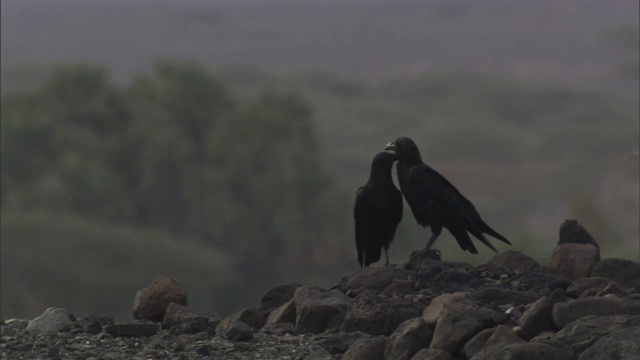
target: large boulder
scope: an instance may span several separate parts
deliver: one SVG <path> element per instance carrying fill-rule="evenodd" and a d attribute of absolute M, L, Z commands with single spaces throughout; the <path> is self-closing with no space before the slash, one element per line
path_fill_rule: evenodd
<path fill-rule="evenodd" d="M 550 266 L 560 275 L 572 280 L 589 277 L 591 270 L 596 263 L 600 261 L 600 257 L 599 248 L 591 244 L 586 244 L 566 243 L 557 246 L 552 253 Z"/>
<path fill-rule="evenodd" d="M 70 330 L 72 323 L 70 319 L 70 314 L 65 309 L 49 307 L 40 316 L 28 322 L 26 329 L 29 332 L 37 333 L 54 334 L 61 332 Z"/>
<path fill-rule="evenodd" d="M 542 342 L 531 342 L 529 343 L 513 344 L 505 346 L 491 346 L 473 355 L 469 360 L 575 360 L 575 356 L 569 345 L 554 345 Z"/>
<path fill-rule="evenodd" d="M 263 312 L 266 315 L 277 308 L 281 307 L 284 304 L 292 300 L 295 292 L 303 284 L 295 283 L 288 283 L 286 284 L 282 284 L 276 285 L 268 289 L 263 295 L 261 299 L 260 304 L 259 310 Z"/>
<path fill-rule="evenodd" d="M 361 331 L 373 335 L 389 335 L 404 321 L 420 316 L 424 306 L 418 303 L 406 300 L 402 298 L 392 298 L 384 296 L 372 290 L 367 290 L 362 292 L 351 301 L 347 314 L 341 329 L 343 331 L 349 332 L 354 331 Z"/>
<path fill-rule="evenodd" d="M 608 360 L 612 359 L 621 360 L 637 360 L 640 355 L 640 326 L 633 328 L 615 331 L 599 338 L 593 345 L 588 348 L 579 356 L 578 360 Z"/>
<path fill-rule="evenodd" d="M 186 287 L 173 278 L 161 276 L 156 278 L 145 288 L 137 292 L 134 300 L 133 309 L 133 316 L 135 319 L 148 320 L 158 322 L 162 321 L 169 304 L 174 303 L 181 305 L 187 306 L 188 293 Z"/>
<path fill-rule="evenodd" d="M 552 337 L 555 340 L 559 341 L 572 347 L 577 354 L 579 354 L 594 344 L 597 340 L 617 331 L 628 331 L 634 328 L 640 327 L 640 315 L 608 315 L 604 316 L 587 316 L 570 323 Z"/>
<path fill-rule="evenodd" d="M 554 304 L 561 302 L 566 301 L 566 297 L 564 291 L 559 288 L 552 292 L 549 296 L 540 298 L 529 307 L 523 314 L 519 321 L 519 324 L 530 337 L 534 337 L 546 330 L 552 330 L 554 327 L 552 312 Z"/>
<path fill-rule="evenodd" d="M 211 325 L 215 328 L 220 321 L 216 316 L 215 318 L 205 316 L 198 313 L 188 307 L 174 303 L 170 303 L 165 313 L 162 323 L 162 329 L 168 329 L 176 325 L 192 322 L 199 322 Z"/>
<path fill-rule="evenodd" d="M 622 298 L 610 297 L 589 297 L 585 298 L 575 299 L 564 302 L 560 302 L 553 305 L 552 315 L 554 323 L 558 328 L 562 328 L 568 324 L 583 317 L 591 315 L 636 315 L 640 314 L 640 302 Z"/>
<path fill-rule="evenodd" d="M 349 303 L 349 298 L 340 291 L 336 290 L 328 291 L 319 287 L 311 286 L 303 286 L 296 289 L 293 299 L 296 309 L 296 331 L 299 333 L 320 333 L 325 331 L 338 329 L 343 322 L 346 314 Z"/>
<path fill-rule="evenodd" d="M 401 324 L 390 336 L 387 343 L 384 355 L 385 360 L 410 360 L 420 349 L 427 348 L 431 341 L 433 335 L 433 331 L 425 321 L 420 317 L 408 320 Z"/>
<path fill-rule="evenodd" d="M 386 337 L 382 336 L 377 336 L 375 337 L 365 338 L 355 341 L 344 354 L 341 359 L 344 360 L 385 360 L 385 353 Z"/>
<path fill-rule="evenodd" d="M 591 269 L 591 277 L 603 277 L 614 281 L 623 287 L 626 288 L 640 287 L 640 263 L 631 260 L 614 258 L 609 258 L 602 260 Z"/>
<path fill-rule="evenodd" d="M 288 323 L 295 324 L 296 320 L 296 310 L 295 303 L 291 300 L 270 312 L 265 322 L 265 326 L 269 326 L 277 324 Z"/>

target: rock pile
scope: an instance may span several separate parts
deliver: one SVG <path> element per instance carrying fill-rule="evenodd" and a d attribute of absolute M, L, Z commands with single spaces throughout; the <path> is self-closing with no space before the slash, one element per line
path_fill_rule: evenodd
<path fill-rule="evenodd" d="M 640 263 L 615 258 L 599 261 L 599 247 L 583 228 L 568 232 L 569 222 L 561 232 L 572 234 L 562 238 L 552 256 L 551 267 L 542 266 L 522 253 L 510 251 L 500 254 L 485 265 L 473 267 L 465 263 L 443 261 L 432 252 L 416 251 L 407 263 L 389 267 L 368 267 L 346 276 L 330 289 L 293 283 L 276 285 L 265 292 L 258 306 L 241 310 L 225 319 L 199 314 L 187 306 L 186 289 L 174 279 L 159 278 L 136 296 L 133 321 L 116 325 L 110 317 L 87 316 L 78 320 L 63 309 L 49 309 L 34 320 L 7 320 L 2 323 L 1 358 L 20 359 L 217 359 L 262 359 L 425 360 L 470 359 L 474 360 L 537 359 L 576 360 L 597 359 L 637 359 L 640 349 Z"/>

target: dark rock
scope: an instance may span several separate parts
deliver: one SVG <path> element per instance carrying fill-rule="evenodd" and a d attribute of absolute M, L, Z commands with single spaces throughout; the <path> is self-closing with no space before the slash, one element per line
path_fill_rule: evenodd
<path fill-rule="evenodd" d="M 338 329 L 342 323 L 345 317 L 349 303 L 349 299 L 341 292 L 337 290 L 328 291 L 318 287 L 312 286 L 302 286 L 296 290 L 293 300 L 296 307 L 296 331 L 299 333 L 320 333 L 329 330 Z"/>
<path fill-rule="evenodd" d="M 415 272 L 390 266 L 378 267 L 369 266 L 361 269 L 356 272 L 341 279 L 341 281 L 334 287 L 345 293 L 351 290 L 355 290 L 364 288 L 374 290 L 381 291 L 383 290 L 397 280 L 404 281 L 415 281 Z"/>
<path fill-rule="evenodd" d="M 149 320 L 156 322 L 161 322 L 170 303 L 174 303 L 187 306 L 187 300 L 188 294 L 186 288 L 176 280 L 168 277 L 158 277 L 153 280 L 151 284 L 137 293 L 134 300 L 133 309 L 133 315 L 134 319 Z"/>
<path fill-rule="evenodd" d="M 603 296 L 611 294 L 619 296 L 625 295 L 624 289 L 614 281 L 603 277 L 593 277 L 589 278 L 584 278 L 573 281 L 567 289 L 567 295 L 573 297 L 580 297 Z"/>
<path fill-rule="evenodd" d="M 500 346 L 502 347 L 506 345 L 515 344 L 525 343 L 525 341 L 518 336 L 512 329 L 511 327 L 504 325 L 499 325 L 491 334 L 491 335 L 483 345 L 482 348 L 487 348 L 491 346 Z"/>
<path fill-rule="evenodd" d="M 249 340 L 253 338 L 252 329 L 250 325 L 239 320 L 235 320 L 229 324 L 225 329 L 224 333 L 222 335 L 226 338 L 230 340 L 237 341 L 244 341 Z"/>
<path fill-rule="evenodd" d="M 370 335 L 359 331 L 346 333 L 342 332 L 340 333 L 324 335 L 317 337 L 314 344 L 324 349 L 331 354 L 344 354 L 352 345 L 354 343 L 359 340 L 368 338 L 372 337 Z M 381 352 L 384 353 L 384 350 Z"/>
<path fill-rule="evenodd" d="M 609 259 L 604 259 L 596 264 L 591 271 L 591 277 L 603 277 L 614 281 L 625 288 L 632 288 L 636 286 L 640 283 L 640 263 L 626 259 L 608 258 Z"/>
<path fill-rule="evenodd" d="M 196 353 L 203 356 L 211 356 L 212 352 L 212 349 L 210 345 L 205 344 L 200 346 L 196 349 Z"/>
<path fill-rule="evenodd" d="M 424 309 L 422 313 L 422 317 L 425 322 L 431 326 L 435 326 L 438 318 L 447 304 L 462 300 L 467 300 L 468 292 L 459 292 L 457 293 L 443 294 L 438 296 L 432 300 L 429 306 Z"/>
<path fill-rule="evenodd" d="M 431 264 L 435 262 L 441 261 L 441 252 L 436 249 L 421 249 L 412 252 L 409 257 L 408 268 L 413 270 L 418 269 L 424 265 Z"/>
<path fill-rule="evenodd" d="M 343 355 L 341 360 L 385 360 L 385 352 L 386 338 L 383 336 L 375 336 L 377 337 L 366 338 L 355 341 Z"/>
<path fill-rule="evenodd" d="M 102 332 L 102 323 L 101 323 L 99 318 L 93 315 L 88 315 L 90 316 L 85 317 L 86 324 L 84 327 L 84 332 L 91 334 L 98 334 Z"/>
<path fill-rule="evenodd" d="M 211 327 L 208 323 L 200 321 L 193 321 L 179 324 L 172 327 L 170 332 L 172 335 L 193 334 L 204 332 L 206 332 L 212 335 L 215 335 L 215 327 Z"/>
<path fill-rule="evenodd" d="M 415 286 L 415 281 L 395 281 L 383 290 L 381 294 L 388 296 L 399 296 L 412 295 L 416 293 Z"/>
<path fill-rule="evenodd" d="M 504 305 L 508 304 L 515 305 L 527 304 L 532 302 L 539 298 L 539 294 L 529 291 L 516 291 L 497 286 L 485 286 L 472 292 L 469 296 L 471 299 L 479 303 L 489 303 L 497 305 Z"/>
<path fill-rule="evenodd" d="M 613 332 L 620 330 L 628 330 L 640 326 L 640 315 L 609 315 L 605 316 L 587 316 L 570 323 L 554 335 L 553 339 L 564 343 L 571 346 L 578 355 L 589 347 L 597 340 Z"/>
<path fill-rule="evenodd" d="M 523 314 L 518 323 L 530 337 L 536 336 L 543 331 L 554 329 L 554 324 L 552 314 L 553 307 L 555 303 L 566 301 L 566 297 L 564 291 L 560 288 L 553 291 L 550 295 L 539 299 L 530 306 Z"/>
<path fill-rule="evenodd" d="M 445 304 L 437 320 L 430 348 L 442 350 L 451 353 L 457 352 L 462 345 L 474 335 L 483 329 L 492 326 L 494 322 L 495 312 L 491 310 L 477 306 L 469 300 L 460 298 Z"/>
<path fill-rule="evenodd" d="M 145 323 L 125 323 L 123 324 L 108 325 L 104 327 L 104 331 L 109 334 L 116 337 L 135 337 L 150 336 L 154 335 L 158 332 L 159 328 L 159 324 Z"/>
<path fill-rule="evenodd" d="M 636 315 L 640 314 L 640 302 L 614 297 L 590 297 L 586 298 L 575 299 L 564 302 L 556 303 L 553 307 L 552 314 L 554 323 L 557 327 L 562 328 L 568 324 L 585 316 L 594 315 L 600 316 L 605 315 Z"/>
<path fill-rule="evenodd" d="M 551 267 L 560 275 L 572 280 L 589 277 L 592 268 L 600 259 L 599 248 L 591 244 L 585 244 L 566 243 L 557 246 L 553 251 L 551 257 Z"/>
<path fill-rule="evenodd" d="M 480 287 L 484 284 L 475 276 L 470 272 L 449 268 L 445 269 L 431 266 L 421 270 L 418 275 L 419 283 L 420 287 L 430 290 L 434 294 L 452 293 L 457 292 L 475 289 Z"/>
<path fill-rule="evenodd" d="M 543 291 L 545 289 L 550 292 L 558 288 L 565 290 L 570 285 L 571 281 L 565 277 L 559 275 L 534 271 L 523 273 L 516 277 L 512 283 L 516 290 L 529 290 L 537 292 Z"/>
<path fill-rule="evenodd" d="M 435 349 L 422 349 L 411 358 L 411 360 L 453 360 L 450 354 L 444 351 Z"/>
<path fill-rule="evenodd" d="M 499 254 L 495 256 L 486 264 L 489 269 L 495 269 L 499 267 L 505 267 L 511 270 L 516 271 L 525 272 L 533 270 L 539 268 L 540 266 L 536 261 L 520 252 L 512 250 L 508 250 Z"/>
<path fill-rule="evenodd" d="M 219 334 L 224 334 L 228 332 L 229 327 L 233 325 L 236 321 L 239 321 L 246 324 L 257 331 L 265 324 L 265 319 L 263 313 L 259 310 L 255 308 L 246 308 L 222 320 L 216 327 L 216 332 Z"/>
<path fill-rule="evenodd" d="M 575 360 L 575 355 L 568 346 L 559 345 L 559 346 L 552 345 L 542 342 L 515 344 L 504 346 L 494 346 L 488 347 L 472 356 L 469 360 Z"/>
<path fill-rule="evenodd" d="M 357 331 L 362 331 L 372 335 L 389 335 L 404 321 L 420 316 L 424 306 L 418 303 L 405 300 L 401 298 L 391 298 L 385 297 L 371 290 L 366 290 L 352 300 L 342 326 L 341 330 L 346 332 Z"/>
<path fill-rule="evenodd" d="M 288 323 L 295 324 L 296 320 L 296 308 L 295 303 L 291 300 L 270 312 L 266 320 L 265 325 L 266 326 L 283 323 Z"/>
<path fill-rule="evenodd" d="M 433 334 L 433 330 L 429 326 L 423 319 L 419 317 L 403 322 L 390 336 L 385 347 L 384 356 L 384 360 L 408 360 L 420 350 L 429 346 Z"/>
<path fill-rule="evenodd" d="M 284 284 L 276 285 L 270 288 L 263 294 L 260 304 L 259 310 L 263 312 L 265 316 L 272 311 L 291 301 L 295 292 L 303 284 L 295 283 L 288 283 Z"/>
<path fill-rule="evenodd" d="M 176 325 L 191 322 L 201 322 L 205 324 L 210 323 L 210 318 L 203 315 L 199 314 L 186 306 L 180 305 L 175 303 L 171 303 L 167 308 L 162 322 L 162 329 L 168 329 Z M 218 319 L 214 319 L 218 322 L 221 321 Z"/>
<path fill-rule="evenodd" d="M 475 335 L 468 341 L 465 344 L 462 350 L 466 357 L 466 358 L 470 358 L 472 356 L 476 353 L 483 349 L 484 345 L 494 332 L 496 328 L 489 328 L 481 331 Z"/>
<path fill-rule="evenodd" d="M 640 355 L 640 327 L 615 331 L 598 339 L 593 345 L 588 348 L 579 356 L 578 360 L 608 360 L 612 359 L 621 360 L 637 360 Z"/>
<path fill-rule="evenodd" d="M 43 312 L 40 316 L 28 322 L 26 329 L 26 331 L 34 333 L 57 334 L 55 333 L 71 330 L 72 322 L 69 317 L 69 313 L 64 309 L 50 307 Z"/>
<path fill-rule="evenodd" d="M 563 244 L 569 243 L 584 244 L 590 244 L 595 246 L 599 248 L 598 244 L 588 231 L 580 224 L 576 220 L 572 219 L 566 219 L 561 225 L 559 231 L 559 238 L 558 245 Z"/>

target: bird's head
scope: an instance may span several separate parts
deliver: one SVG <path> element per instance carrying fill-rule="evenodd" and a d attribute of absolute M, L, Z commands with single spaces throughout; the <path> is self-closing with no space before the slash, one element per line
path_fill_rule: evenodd
<path fill-rule="evenodd" d="M 393 153 L 385 152 L 379 152 L 373 159 L 372 163 L 372 167 L 389 168 L 389 170 L 392 166 L 394 161 L 398 160 L 398 155 Z"/>
<path fill-rule="evenodd" d="M 413 140 L 407 137 L 400 137 L 385 146 L 385 150 L 389 150 L 393 151 L 397 154 L 399 159 L 406 160 L 410 158 L 414 158 L 420 161 L 420 154 L 418 149 L 416 145 Z"/>

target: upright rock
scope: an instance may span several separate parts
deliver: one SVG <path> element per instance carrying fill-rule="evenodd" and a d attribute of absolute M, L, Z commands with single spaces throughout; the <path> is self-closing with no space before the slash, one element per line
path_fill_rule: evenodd
<path fill-rule="evenodd" d="M 133 311 L 133 315 L 134 319 L 149 320 L 156 322 L 161 322 L 170 303 L 174 303 L 186 306 L 188 294 L 186 287 L 181 284 L 176 280 L 172 278 L 162 276 L 154 279 L 151 284 L 137 293 L 134 300 Z"/>

